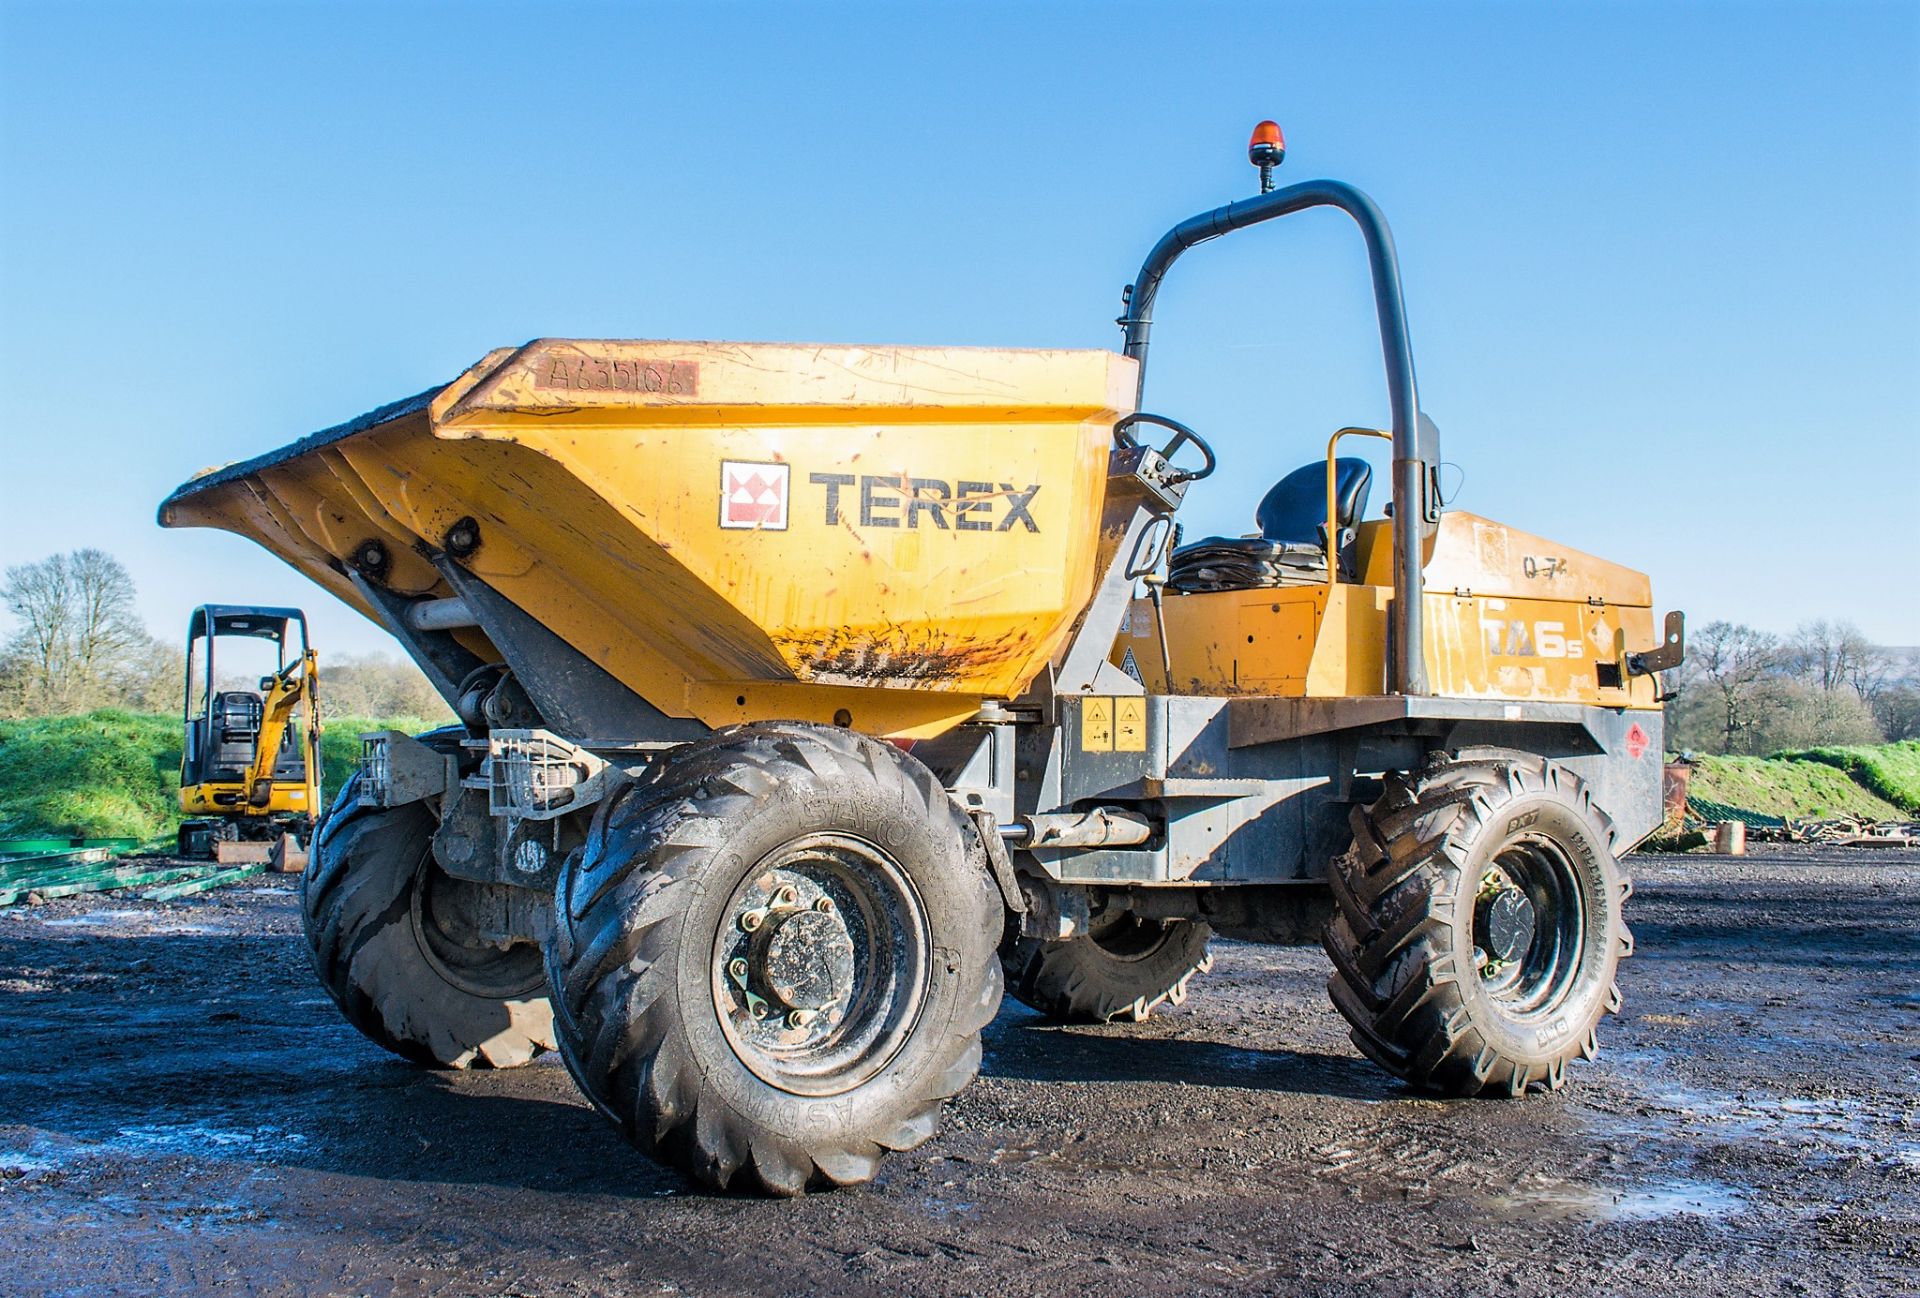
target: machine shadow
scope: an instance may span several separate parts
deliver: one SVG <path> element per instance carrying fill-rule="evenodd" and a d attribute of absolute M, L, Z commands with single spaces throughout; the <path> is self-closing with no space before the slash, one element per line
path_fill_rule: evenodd
<path fill-rule="evenodd" d="M 1250 1049 L 1202 1039 L 1138 1035 L 1122 1025 L 1084 1027 L 1056 1025 L 1022 1006 L 1009 1005 L 985 1031 L 982 1077 L 1035 1082 L 1107 1082 L 1193 1084 L 1370 1101 L 1390 1100 L 1410 1093 L 1406 1087 L 1361 1057 L 1307 1051 Z"/>
<path fill-rule="evenodd" d="M 438 1072 L 396 1060 L 361 1037 L 311 985 L 302 940 L 289 934 L 233 933 L 97 934 L 86 928 L 19 928 L 0 938 L 0 1021 L 23 1028 L 0 1036 L 0 1134 L 8 1145 L 46 1149 L 54 1159 L 137 1158 L 215 1166 L 283 1166 L 398 1182 L 436 1182 L 639 1199 L 693 1191 L 690 1183 L 633 1150 L 578 1094 L 554 1055 L 513 1071 Z M 209 976 L 219 970 L 248 970 L 245 978 Z M 77 994 L 86 1000 L 83 1014 L 68 1003 Z"/>
<path fill-rule="evenodd" d="M 251 932 L 106 933 L 88 926 L 20 926 L 0 939 L 0 1019 L 32 1026 L 0 1043 L 0 1120 L 9 1140 L 57 1148 L 60 1157 L 128 1156 L 218 1166 L 279 1166 L 402 1183 L 437 1183 L 630 1200 L 707 1193 L 628 1146 L 579 1095 L 553 1055 L 518 1070 L 437 1073 L 400 1062 L 362 1039 L 313 988 L 302 941 L 294 934 Z M 1034 1083 L 1114 1081 L 1180 1083 L 1380 1101 L 1406 1092 L 1358 1057 L 1304 1051 L 1248 1049 L 1199 1038 L 1151 1035 L 1130 1026 L 1059 1028 L 1011 1000 L 985 1033 L 982 1078 Z M 212 970 L 248 970 L 247 977 L 209 979 Z M 84 1015 L 71 1012 L 76 993 L 88 1002 Z M 88 1060 L 79 1080 L 67 1060 Z"/>

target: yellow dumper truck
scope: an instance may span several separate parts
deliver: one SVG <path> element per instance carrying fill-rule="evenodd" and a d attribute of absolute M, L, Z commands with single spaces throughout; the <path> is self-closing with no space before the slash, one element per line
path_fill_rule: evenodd
<path fill-rule="evenodd" d="M 1443 506 L 1437 429 L 1420 412 L 1393 245 L 1377 207 L 1349 185 L 1323 181 L 1264 191 L 1175 226 L 1125 290 L 1121 352 L 544 339 L 492 352 L 451 382 L 184 485 L 161 506 L 163 525 L 220 527 L 253 538 L 396 635 L 455 709 L 460 725 L 417 737 L 378 733 L 319 829 L 302 901 L 318 974 L 348 1019 L 378 1044 L 429 1067 L 513 1066 L 556 1047 L 582 1089 L 631 1142 L 710 1185 L 786 1194 L 869 1179 L 881 1157 L 932 1137 L 942 1103 L 969 1083 L 1004 990 L 1059 1019 L 1140 1018 L 1187 995 L 1213 937 L 1325 944 L 1332 998 L 1365 1054 L 1411 1084 L 1458 1096 L 1556 1088 L 1614 1007 L 1629 885 L 1616 858 L 1660 823 L 1661 723 L 1656 673 L 1680 659 L 1679 616 L 1657 626 L 1647 578 L 1553 541 Z M 1369 253 L 1393 422 L 1234 467 L 1234 483 L 1279 474 L 1271 491 L 1247 494 L 1257 533 L 1177 544 L 1176 513 L 1216 466 L 1202 433 L 1140 407 L 1155 290 L 1185 249 L 1232 230 L 1316 206 L 1351 215 Z M 1339 452 L 1359 436 L 1391 442 L 1390 506 L 1373 513 L 1367 462 Z"/>

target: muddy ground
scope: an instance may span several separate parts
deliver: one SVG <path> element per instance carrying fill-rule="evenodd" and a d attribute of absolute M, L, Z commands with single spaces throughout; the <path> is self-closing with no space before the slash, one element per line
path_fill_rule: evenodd
<path fill-rule="evenodd" d="M 0 912 L 0 1288 L 10 1294 L 947 1294 L 1277 1292 L 1340 1294 L 1876 1294 L 1920 1291 L 1920 853 L 1884 849 L 1768 850 L 1746 859 L 1639 857 L 1623 1015 L 1604 1032 L 1604 1055 L 1558 1096 L 1443 1103 L 1408 1092 L 1359 1058 L 1325 999 L 1320 952 L 1226 944 L 1186 1005 L 1139 1026 L 1053 1029 L 1010 1001 L 990 1031 L 985 1068 L 932 1144 L 890 1161 L 874 1186 L 786 1203 L 700 1194 L 619 1143 L 550 1059 L 513 1073 L 434 1074 L 391 1059 L 348 1029 L 309 977 L 291 885 L 282 879 L 173 905 L 83 898 Z"/>

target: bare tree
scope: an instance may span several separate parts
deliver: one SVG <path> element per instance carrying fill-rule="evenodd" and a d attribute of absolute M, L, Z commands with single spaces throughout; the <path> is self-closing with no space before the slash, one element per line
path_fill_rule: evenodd
<path fill-rule="evenodd" d="M 67 678 L 74 607 L 72 584 L 64 555 L 40 562 L 8 568 L 1 597 L 20 624 L 6 646 L 13 663 L 20 706 L 27 710 L 43 710 L 54 694 L 55 683 Z"/>
<path fill-rule="evenodd" d="M 1769 702 L 1765 685 L 1776 673 L 1781 661 L 1781 649 L 1776 636 L 1742 625 L 1715 620 L 1691 635 L 1684 669 L 1686 685 L 1707 696 L 1723 752 L 1738 752 L 1757 736 L 1760 718 Z"/>
<path fill-rule="evenodd" d="M 322 714 L 329 720 L 342 717 L 375 718 L 411 717 L 429 721 L 452 720 L 450 709 L 413 662 L 397 660 L 387 654 L 343 655 L 328 662 L 324 668 L 325 683 L 321 695 Z"/>
<path fill-rule="evenodd" d="M 102 550 L 84 549 L 7 569 L 0 596 L 19 624 L 3 651 L 12 666 L 19 707 L 39 713 L 65 713 L 119 701 L 121 679 L 133 666 L 136 653 L 151 643 L 134 610 L 134 585 L 123 565 Z"/>
<path fill-rule="evenodd" d="M 1891 685 L 1880 692 L 1874 703 L 1874 716 L 1885 738 L 1890 741 L 1920 739 L 1920 676 Z"/>
<path fill-rule="evenodd" d="M 1884 670 L 1885 654 L 1875 646 L 1857 626 L 1848 621 L 1819 619 L 1802 624 L 1788 641 L 1786 648 L 1786 664 L 1792 673 L 1827 694 L 1846 687 L 1864 695 L 1863 684 Z"/>
<path fill-rule="evenodd" d="M 120 703 L 132 710 L 150 713 L 180 713 L 182 706 L 182 691 L 186 665 L 184 649 L 180 645 L 149 637 L 141 650 L 130 658 L 128 670 L 119 682 Z"/>

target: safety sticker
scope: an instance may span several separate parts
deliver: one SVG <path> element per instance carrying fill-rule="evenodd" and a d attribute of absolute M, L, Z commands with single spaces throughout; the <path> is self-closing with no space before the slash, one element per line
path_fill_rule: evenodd
<path fill-rule="evenodd" d="M 1084 752 L 1144 752 L 1146 748 L 1146 700 L 1136 696 L 1088 697 L 1081 701 L 1080 749 Z"/>
<path fill-rule="evenodd" d="M 1630 728 L 1625 738 L 1625 747 L 1630 758 L 1637 760 L 1643 756 L 1650 746 L 1651 738 L 1637 721 Z"/>
<path fill-rule="evenodd" d="M 1113 741 L 1114 699 L 1110 697 L 1089 697 L 1082 700 L 1081 717 L 1081 750 L 1087 752 L 1099 752 L 1112 751 Z"/>

